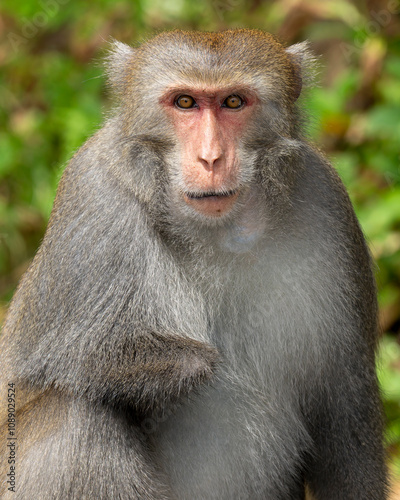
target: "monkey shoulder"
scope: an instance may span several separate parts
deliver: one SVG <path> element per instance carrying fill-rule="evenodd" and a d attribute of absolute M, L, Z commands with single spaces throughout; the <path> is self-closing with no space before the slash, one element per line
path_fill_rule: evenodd
<path fill-rule="evenodd" d="M 295 209 L 301 216 L 306 217 L 310 228 L 314 222 L 322 232 L 323 228 L 335 238 L 346 235 L 352 235 L 355 239 L 360 240 L 361 232 L 349 195 L 342 181 L 334 167 L 322 153 L 312 145 L 305 145 L 303 153 L 302 169 L 298 179 L 293 198 Z"/>

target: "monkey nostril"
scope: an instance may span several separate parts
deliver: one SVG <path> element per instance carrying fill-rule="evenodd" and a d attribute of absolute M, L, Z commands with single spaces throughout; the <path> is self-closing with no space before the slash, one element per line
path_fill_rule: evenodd
<path fill-rule="evenodd" d="M 207 169 L 212 169 L 216 168 L 221 165 L 222 155 L 214 156 L 210 157 L 212 156 L 207 157 L 206 155 L 199 157 L 200 163 Z"/>

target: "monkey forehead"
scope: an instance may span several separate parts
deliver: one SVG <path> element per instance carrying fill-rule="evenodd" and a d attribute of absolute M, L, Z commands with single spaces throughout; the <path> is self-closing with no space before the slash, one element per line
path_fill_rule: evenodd
<path fill-rule="evenodd" d="M 292 61 L 282 45 L 277 42 L 272 35 L 255 30 L 230 30 L 216 33 L 175 31 L 162 33 L 139 47 L 139 67 L 133 77 L 140 81 L 141 86 L 146 81 L 145 88 L 160 95 L 165 88 L 176 82 L 190 87 L 196 85 L 219 88 L 229 85 L 253 88 L 257 89 L 261 97 L 267 97 L 272 90 L 276 96 L 276 90 L 283 87 L 291 80 L 293 69 Z"/>
<path fill-rule="evenodd" d="M 190 60 L 201 64 L 205 62 L 208 68 L 213 62 L 226 68 L 232 63 L 244 65 L 249 68 L 260 69 L 262 63 L 275 61 L 281 63 L 282 59 L 287 59 L 284 48 L 271 34 L 257 30 L 239 29 L 217 32 L 179 31 L 163 32 L 141 45 L 140 49 L 145 52 L 149 51 L 153 58 L 147 61 L 156 60 L 160 56 L 164 62 L 166 55 L 170 55 L 173 63 L 184 64 Z"/>

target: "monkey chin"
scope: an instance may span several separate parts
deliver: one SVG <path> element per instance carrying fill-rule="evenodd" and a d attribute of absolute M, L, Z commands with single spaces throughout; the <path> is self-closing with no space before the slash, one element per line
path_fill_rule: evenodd
<path fill-rule="evenodd" d="M 201 214 L 208 217 L 217 218 L 222 217 L 230 212 L 238 198 L 239 194 L 239 190 L 235 190 L 227 193 L 220 194 L 216 193 L 209 193 L 199 194 L 185 193 L 183 196 L 185 203 Z"/>

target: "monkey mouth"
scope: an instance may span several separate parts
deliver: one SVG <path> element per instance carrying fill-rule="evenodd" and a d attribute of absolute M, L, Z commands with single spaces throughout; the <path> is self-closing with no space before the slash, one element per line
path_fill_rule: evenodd
<path fill-rule="evenodd" d="M 233 190 L 221 191 L 186 192 L 183 196 L 185 203 L 203 215 L 211 217 L 220 217 L 229 212 L 235 203 L 239 193 L 239 189 L 231 189 Z"/>
<path fill-rule="evenodd" d="M 186 192 L 185 195 L 188 198 L 194 200 L 199 200 L 207 198 L 216 198 L 216 199 L 220 198 L 229 197 L 235 195 L 238 191 L 238 189 L 234 189 L 232 190 L 226 191 L 222 191 L 218 192 L 218 191 L 196 192 Z"/>

